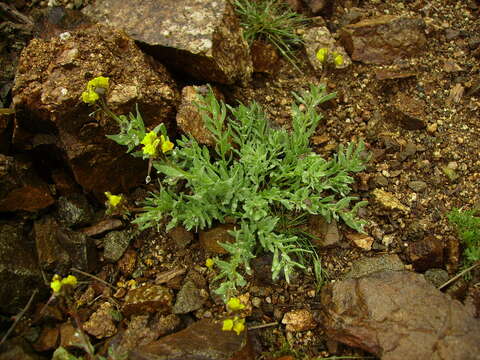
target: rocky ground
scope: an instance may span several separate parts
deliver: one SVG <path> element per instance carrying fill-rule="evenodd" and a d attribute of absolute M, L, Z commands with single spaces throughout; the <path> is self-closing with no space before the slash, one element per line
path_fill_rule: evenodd
<path fill-rule="evenodd" d="M 46 359 L 60 345 L 75 353 L 74 329 L 80 325 L 100 354 L 110 347 L 131 351 L 129 359 L 315 359 L 327 357 L 401 359 L 479 359 L 480 327 L 480 271 L 474 269 L 468 281 L 462 277 L 440 291 L 439 287 L 461 269 L 463 247 L 446 215 L 453 208 L 480 209 L 480 19 L 480 4 L 476 1 L 390 1 L 372 0 L 288 1 L 289 5 L 313 19 L 307 27 L 297 30 L 305 38 L 305 48 L 298 51 L 299 71 L 263 43 L 256 43 L 251 55 L 241 38 L 233 10 L 222 1 L 167 1 L 161 10 L 147 1 L 137 15 L 130 1 L 107 0 L 95 5 L 80 1 L 57 3 L 70 9 L 47 8 L 48 2 L 13 1 L 0 5 L 1 58 L 0 169 L 0 305 L 2 334 L 11 326 L 14 318 L 27 303 L 34 288 L 40 292 L 0 349 L 0 359 Z M 366 170 L 356 175 L 355 195 L 369 202 L 359 215 L 369 222 L 364 236 L 339 223 L 326 224 L 316 217 L 309 220 L 308 229 L 319 237 L 317 247 L 330 280 L 317 292 L 313 276 L 298 273 L 291 283 L 270 281 L 270 257 L 261 255 L 253 261 L 254 274 L 241 294 L 248 330 L 239 336 L 222 330 L 216 321 L 226 314 L 224 304 L 213 292 L 214 271 L 205 267 L 205 260 L 220 251 L 216 240 L 225 238 L 226 225 L 197 234 L 178 227 L 168 234 L 151 230 L 139 233 L 123 217 L 105 215 L 103 192 L 126 193 L 132 207 L 155 187 L 143 185 L 147 164 L 132 159 L 103 135 L 115 132 L 115 122 L 89 118 L 90 109 L 78 100 L 85 82 L 94 76 L 108 74 L 115 84 L 107 99 L 117 113 L 129 112 L 137 102 L 149 127 L 164 121 L 173 139 L 184 131 L 209 144 L 190 100 L 197 89 L 191 86 L 213 83 L 228 103 L 257 101 L 266 110 L 273 124 L 289 127 L 292 93 L 322 82 L 338 96 L 322 109 L 326 119 L 312 138 L 313 149 L 326 158 L 332 156 L 339 145 L 363 138 L 372 157 Z M 55 272 L 67 276 L 73 267 L 81 282 L 72 295 L 79 309 L 73 317 L 68 303 L 60 299 L 44 307 L 50 293 L 48 283 Z M 342 68 L 325 67 L 311 55 L 324 45 L 346 54 Z M 188 13 L 177 14 L 174 4 L 180 2 Z M 171 20 L 152 31 L 159 18 Z"/>

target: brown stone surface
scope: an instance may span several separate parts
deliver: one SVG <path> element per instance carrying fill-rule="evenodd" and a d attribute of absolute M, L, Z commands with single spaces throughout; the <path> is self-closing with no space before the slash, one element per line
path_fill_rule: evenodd
<path fill-rule="evenodd" d="M 254 72 L 258 72 L 270 74 L 274 74 L 277 70 L 279 63 L 280 58 L 278 53 L 275 47 L 271 44 L 261 40 L 255 40 L 252 44 L 250 49 L 251 53 L 252 60 Z"/>
<path fill-rule="evenodd" d="M 203 319 L 183 330 L 174 334 L 164 337 L 154 343 L 140 347 L 129 353 L 129 360 L 159 360 L 163 359 L 202 360 L 251 360 L 255 359 L 253 352 L 247 342 L 246 330 L 239 335 L 232 331 L 222 331 L 222 323 L 206 319 Z"/>
<path fill-rule="evenodd" d="M 98 236 L 102 235 L 108 231 L 121 229 L 124 226 L 122 221 L 120 219 L 112 218 L 108 218 L 103 220 L 102 220 L 91 226 L 84 228 L 80 229 L 81 232 L 88 236 Z"/>
<path fill-rule="evenodd" d="M 83 330 L 99 339 L 112 336 L 117 332 L 116 326 L 113 320 L 112 315 L 112 311 L 115 311 L 114 307 L 109 302 L 105 302 L 91 315 L 88 321 L 83 324 Z"/>
<path fill-rule="evenodd" d="M 390 111 L 390 118 L 397 123 L 403 128 L 409 130 L 419 130 L 426 127 L 425 118 L 426 114 L 425 113 L 426 104 L 423 100 L 417 99 L 403 93 L 398 93 L 392 101 L 392 105 Z"/>
<path fill-rule="evenodd" d="M 389 69 L 380 69 L 375 72 L 375 76 L 377 80 L 381 80 L 400 79 L 407 78 L 416 76 L 416 73 L 412 71 L 405 70 Z"/>
<path fill-rule="evenodd" d="M 199 237 L 200 243 L 205 250 L 212 253 L 219 254 L 225 254 L 229 253 L 218 243 L 233 242 L 235 238 L 229 234 L 228 231 L 234 230 L 235 226 L 230 224 L 222 224 L 212 228 L 212 229 L 199 232 Z"/>
<path fill-rule="evenodd" d="M 464 306 L 438 290 L 424 279 L 422 275 L 408 272 L 393 272 L 388 271 L 374 273 L 364 277 L 336 282 L 323 287 L 321 295 L 322 308 L 321 319 L 327 335 L 335 340 L 353 347 L 359 347 L 385 360 L 426 359 L 479 359 L 478 346 L 480 342 L 480 321 L 472 317 Z"/>
<path fill-rule="evenodd" d="M 76 330 L 70 322 L 67 322 L 60 325 L 60 346 L 64 347 L 65 348 L 71 348 L 76 346 L 74 345 L 78 343 L 78 342 L 76 334 Z"/>
<path fill-rule="evenodd" d="M 195 104 L 200 102 L 197 96 L 197 94 L 204 96 L 207 94 L 208 90 L 207 86 L 187 86 L 182 89 L 182 99 L 177 113 L 176 120 L 178 127 L 185 133 L 196 139 L 198 143 L 213 146 L 215 143 L 212 135 L 206 128 L 201 114 L 198 108 Z"/>
<path fill-rule="evenodd" d="M 286 325 L 286 330 L 294 332 L 303 331 L 314 329 L 317 325 L 312 312 L 306 309 L 297 309 L 285 313 L 281 323 Z"/>
<path fill-rule="evenodd" d="M 168 232 L 168 235 L 172 240 L 177 248 L 181 249 L 185 249 L 194 239 L 194 235 L 192 231 L 187 231 L 184 227 L 180 226 L 177 226 Z"/>
<path fill-rule="evenodd" d="M 329 247 L 334 246 L 338 244 L 341 238 L 338 228 L 337 223 L 334 219 L 328 224 L 323 216 L 317 215 L 313 215 L 309 217 L 308 224 L 308 231 L 316 237 L 312 240 L 314 244 L 320 247 Z"/>
<path fill-rule="evenodd" d="M 0 154 L 0 212 L 8 212 L 23 211 L 34 212 L 46 208 L 54 203 L 54 199 L 51 194 L 47 184 L 37 176 L 30 161 L 18 158 L 18 159 Z"/>
<path fill-rule="evenodd" d="M 421 240 L 409 244 L 407 251 L 407 255 L 415 270 L 419 272 L 423 272 L 432 268 L 442 268 L 444 265 L 444 253 L 445 243 L 443 239 L 440 239 L 434 236 L 427 236 Z"/>
<path fill-rule="evenodd" d="M 164 67 L 143 54 L 132 40 L 123 33 L 104 26 L 96 25 L 89 28 L 70 32 L 65 38 L 54 37 L 50 40 L 33 39 L 22 53 L 17 71 L 13 93 L 13 101 L 16 112 L 14 135 L 14 144 L 21 149 L 32 149 L 39 137 L 47 138 L 54 154 L 60 158 L 65 158 L 76 180 L 86 192 L 93 192 L 100 199 L 104 199 L 103 191 L 121 192 L 144 181 L 147 165 L 125 153 L 125 149 L 104 136 L 119 132 L 116 121 L 98 113 L 94 116 L 88 116 L 94 108 L 79 101 L 88 80 L 101 75 L 110 77 L 110 88 L 107 95 L 107 102 L 115 113 L 122 114 L 134 110 L 134 104 L 138 106 L 148 127 L 163 122 L 169 123 L 173 119 L 178 93 L 172 79 Z"/>
<path fill-rule="evenodd" d="M 370 64 L 390 64 L 400 58 L 413 56 L 419 53 L 423 49 L 426 44 L 426 39 L 423 30 L 425 26 L 424 21 L 420 18 L 404 17 L 400 17 L 389 15 L 383 15 L 376 17 L 364 20 L 357 23 L 348 25 L 342 28 L 341 34 L 341 38 L 343 45 L 354 61 L 359 61 Z"/>
<path fill-rule="evenodd" d="M 13 121 L 13 114 L 0 114 L 0 153 L 6 153 L 9 151 L 11 143 L 11 133 Z"/>
<path fill-rule="evenodd" d="M 129 291 L 126 295 L 122 310 L 123 314 L 126 316 L 145 313 L 165 313 L 171 310 L 173 299 L 173 295 L 170 289 L 160 285 L 147 284 L 140 287 Z"/>
<path fill-rule="evenodd" d="M 57 343 L 59 339 L 59 328 L 44 327 L 41 332 L 40 336 L 37 340 L 33 346 L 35 350 L 41 352 L 46 351 L 53 350 L 57 347 Z"/>
<path fill-rule="evenodd" d="M 91 16 L 101 23 L 108 23 L 115 27 L 123 30 L 134 39 L 148 45 L 148 50 L 158 59 L 198 79 L 228 84 L 238 81 L 246 81 L 250 78 L 252 67 L 247 44 L 242 37 L 238 20 L 229 1 L 225 0 L 162 0 L 161 5 L 155 0 L 144 0 L 140 2 L 133 0 L 103 0 L 82 10 L 87 14 Z"/>

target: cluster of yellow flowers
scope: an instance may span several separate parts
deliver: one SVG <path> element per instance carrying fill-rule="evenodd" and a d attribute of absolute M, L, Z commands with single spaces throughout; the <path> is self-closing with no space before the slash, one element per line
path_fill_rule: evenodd
<path fill-rule="evenodd" d="M 329 50 L 326 48 L 321 48 L 317 51 L 316 56 L 317 58 L 320 62 L 325 63 L 328 59 Z M 333 52 L 332 54 L 333 62 L 336 67 L 343 65 L 344 61 L 343 56 L 337 52 Z"/>
<path fill-rule="evenodd" d="M 55 294 L 59 294 L 63 286 L 66 285 L 75 286 L 77 283 L 77 279 L 76 277 L 72 275 L 68 275 L 67 277 L 63 278 L 59 275 L 55 274 L 52 279 L 50 286 L 53 291 Z"/>
<path fill-rule="evenodd" d="M 241 332 L 245 330 L 245 318 L 239 318 L 237 315 L 232 318 L 228 318 L 223 321 L 222 331 L 235 331 L 238 336 Z M 227 303 L 227 309 L 231 312 L 237 312 L 243 310 L 245 307 L 245 305 L 241 303 L 239 299 L 234 297 L 229 299 Z"/>
<path fill-rule="evenodd" d="M 123 200 L 123 196 L 121 195 L 114 195 L 107 191 L 107 192 L 104 193 L 107 198 L 109 207 L 114 208 L 118 206 Z"/>
<path fill-rule="evenodd" d="M 154 131 L 150 131 L 143 139 L 140 143 L 145 146 L 142 148 L 144 154 L 152 158 L 156 157 L 158 154 L 158 149 L 160 146 L 161 152 L 165 153 L 173 149 L 174 145 L 173 143 L 169 141 L 168 136 L 167 138 L 163 135 L 158 136 Z"/>
<path fill-rule="evenodd" d="M 107 77 L 100 76 L 91 80 L 87 83 L 87 87 L 86 91 L 82 92 L 81 98 L 84 103 L 93 104 L 101 97 L 99 96 L 104 94 L 108 88 L 109 84 L 109 78 Z"/>

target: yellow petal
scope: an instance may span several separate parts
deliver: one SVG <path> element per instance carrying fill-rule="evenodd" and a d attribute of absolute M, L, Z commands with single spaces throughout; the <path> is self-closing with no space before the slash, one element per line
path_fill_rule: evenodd
<path fill-rule="evenodd" d="M 99 99 L 99 96 L 96 92 L 89 90 L 82 92 L 82 100 L 84 103 L 93 104 Z"/>
<path fill-rule="evenodd" d="M 59 280 L 53 280 L 50 284 L 51 289 L 55 292 L 53 293 L 59 293 L 61 289 L 62 285 L 61 281 Z M 232 325 L 233 327 L 233 324 Z"/>
<path fill-rule="evenodd" d="M 107 89 L 109 85 L 109 78 L 107 77 L 99 76 L 89 81 L 87 87 L 90 86 L 93 88 L 102 88 Z"/>
<path fill-rule="evenodd" d="M 234 324 L 233 319 L 227 319 L 223 321 L 222 331 L 231 331 L 233 327 Z"/>
<path fill-rule="evenodd" d="M 235 298 L 230 298 L 228 302 L 227 301 L 227 306 L 230 311 L 236 311 L 241 310 L 245 308 L 245 305 L 242 304 L 239 299 L 234 297 Z"/>
<path fill-rule="evenodd" d="M 343 56 L 339 54 L 336 57 L 335 55 L 334 62 L 336 67 L 343 65 L 344 61 Z"/>
<path fill-rule="evenodd" d="M 323 63 L 324 62 L 326 61 L 328 53 L 328 49 L 326 48 L 322 48 L 317 51 L 316 56 L 319 61 Z"/>
<path fill-rule="evenodd" d="M 77 279 L 76 277 L 72 275 L 68 275 L 67 277 L 61 280 L 62 285 L 68 285 L 75 286 L 77 283 Z"/>
<path fill-rule="evenodd" d="M 150 131 L 148 134 L 147 133 L 143 139 L 142 138 L 141 144 L 146 145 L 150 145 L 154 143 L 158 138 L 156 133 L 154 131 Z"/>
<path fill-rule="evenodd" d="M 206 267 L 210 269 L 214 266 L 214 262 L 213 259 L 209 258 L 207 258 L 205 263 Z"/>
<path fill-rule="evenodd" d="M 108 200 L 109 205 L 113 207 L 116 207 L 122 200 L 122 196 L 120 195 L 113 195 L 109 192 L 105 192 L 105 194 Z"/>
<path fill-rule="evenodd" d="M 235 331 L 237 335 L 240 335 L 241 332 L 245 330 L 245 319 L 242 319 L 235 321 L 233 327 L 233 331 Z"/>

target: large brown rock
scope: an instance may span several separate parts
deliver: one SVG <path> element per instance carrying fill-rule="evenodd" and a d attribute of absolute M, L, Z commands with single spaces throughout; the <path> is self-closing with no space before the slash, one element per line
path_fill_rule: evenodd
<path fill-rule="evenodd" d="M 252 360 L 255 358 L 247 340 L 246 330 L 238 335 L 232 331 L 222 331 L 222 323 L 207 319 L 203 319 L 183 330 L 174 334 L 164 337 L 154 343 L 141 347 L 129 353 L 129 359 L 134 360 L 165 360 L 169 359 L 196 360 Z"/>
<path fill-rule="evenodd" d="M 0 212 L 9 212 L 22 211 L 35 212 L 48 207 L 54 203 L 54 199 L 47 184 L 38 177 L 34 169 L 32 162 L 27 159 L 9 157 L 0 154 Z"/>
<path fill-rule="evenodd" d="M 104 0 L 82 10 L 87 14 L 91 16 L 101 23 L 108 23 L 117 28 L 122 29 L 134 39 L 147 45 L 148 51 L 161 61 L 200 80 L 229 84 L 239 81 L 246 82 L 250 77 L 252 70 L 251 60 L 249 56 L 248 46 L 242 36 L 238 20 L 230 2 L 226 0 L 164 0 L 160 3 L 156 0 Z"/>
<path fill-rule="evenodd" d="M 374 273 L 364 277 L 340 281 L 326 286 L 322 289 L 321 300 L 323 307 L 321 316 L 323 325 L 328 336 L 347 345 L 361 348 L 385 360 L 428 359 L 480 359 L 478 348 L 480 341 L 480 321 L 472 316 L 462 304 L 442 293 L 418 274 L 402 271 L 386 271 Z"/>
<path fill-rule="evenodd" d="M 348 25 L 342 28 L 341 34 L 341 38 L 343 45 L 354 61 L 359 61 L 370 64 L 392 64 L 397 58 L 414 56 L 420 52 L 426 44 L 426 39 L 424 33 L 425 22 L 420 18 L 404 17 L 400 17 L 389 15 L 383 15 L 376 17 L 364 20 L 357 23 Z"/>
<path fill-rule="evenodd" d="M 132 40 L 123 33 L 104 26 L 96 25 L 84 29 L 70 32 L 49 40 L 35 39 L 22 52 L 15 80 L 13 103 L 16 110 L 16 119 L 14 133 L 14 145 L 23 149 L 31 149 L 39 145 L 50 146 L 52 156 L 64 158 L 70 167 L 77 182 L 88 192 L 93 192 L 99 199 L 104 199 L 103 191 L 121 192 L 144 181 L 147 166 L 142 161 L 125 154 L 125 149 L 105 138 L 106 134 L 118 133 L 118 126 L 115 120 L 98 113 L 94 116 L 89 116 L 95 108 L 81 102 L 80 97 L 88 80 L 101 75 L 110 77 L 111 84 L 107 96 L 107 101 L 113 112 L 120 114 L 132 111 L 137 103 L 148 127 L 164 122 L 168 125 L 174 118 L 175 107 L 178 100 L 178 92 L 170 76 L 164 67 L 143 54 Z"/>

